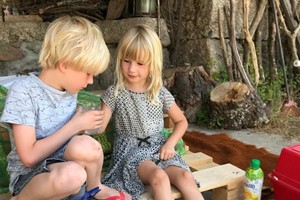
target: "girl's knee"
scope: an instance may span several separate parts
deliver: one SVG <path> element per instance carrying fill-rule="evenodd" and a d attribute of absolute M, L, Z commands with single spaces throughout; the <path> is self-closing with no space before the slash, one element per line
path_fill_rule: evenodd
<path fill-rule="evenodd" d="M 178 173 L 177 172 L 177 176 L 176 180 L 182 182 L 186 182 L 186 183 L 188 182 L 192 183 L 190 182 L 194 183 L 195 181 L 195 179 L 190 171 L 182 170 Z"/>
<path fill-rule="evenodd" d="M 153 173 L 149 176 L 151 176 L 150 180 L 150 184 L 152 185 L 169 184 L 170 184 L 170 181 L 168 176 L 164 170 L 159 168 L 155 169 Z"/>

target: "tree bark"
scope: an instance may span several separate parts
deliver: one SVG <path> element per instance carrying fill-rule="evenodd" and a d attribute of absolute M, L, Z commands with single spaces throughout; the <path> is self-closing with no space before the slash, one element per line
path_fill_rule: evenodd
<path fill-rule="evenodd" d="M 289 1 L 283 0 L 277 0 L 276 1 L 277 6 L 279 2 L 280 1 L 281 6 L 282 8 L 282 12 L 284 13 L 286 24 L 289 30 L 293 30 L 296 29 L 297 25 L 297 23 L 295 19 L 294 21 L 293 12 L 291 6 L 289 3 Z M 296 35 L 295 43 L 297 44 L 295 44 L 298 49 L 300 49 L 300 34 Z M 298 55 L 300 58 L 300 51 Z M 298 17 L 297 15 L 297 18 L 299 21 Z"/>
<path fill-rule="evenodd" d="M 259 69 L 260 79 L 261 80 L 265 80 L 265 75 L 263 67 L 262 54 L 262 47 L 263 49 L 262 40 L 262 35 L 261 26 L 260 23 L 255 33 L 255 45 L 257 53 L 257 60 Z"/>
<path fill-rule="evenodd" d="M 235 130 L 239 130 L 245 128 L 253 128 L 265 123 L 269 121 L 266 115 L 265 109 L 266 107 L 258 95 L 245 84 L 238 82 L 224 82 L 213 89 L 210 94 L 211 119 L 218 121 L 218 124 L 221 128 Z"/>
<path fill-rule="evenodd" d="M 260 1 L 259 2 L 259 8 L 252 23 L 251 22 L 250 30 L 250 32 L 249 30 L 251 36 L 253 37 L 255 32 L 259 25 L 261 21 L 264 14 L 264 12 L 266 8 L 266 6 L 268 2 L 268 0 L 262 0 Z"/>
<path fill-rule="evenodd" d="M 236 41 L 236 35 L 234 27 L 235 27 L 235 10 L 233 0 L 230 0 L 230 28 L 231 26 L 230 33 L 230 45 L 233 51 L 233 53 L 237 66 L 238 69 L 242 78 L 243 82 L 247 84 L 253 91 L 254 89 L 248 76 L 243 67 L 242 62 L 238 53 L 238 51 Z"/>
<path fill-rule="evenodd" d="M 183 67 L 173 68 L 167 69 L 163 71 L 163 83 L 166 88 L 173 94 L 179 107 L 183 110 L 185 115 L 187 119 L 190 123 L 196 123 L 197 115 L 204 101 L 209 102 L 209 94 L 212 89 L 216 84 L 214 80 L 208 75 L 202 66 L 196 66 L 194 67 Z"/>
<path fill-rule="evenodd" d="M 268 47 L 269 69 L 269 76 L 270 80 L 269 81 L 271 82 L 276 79 L 277 79 L 278 75 L 278 73 L 276 65 L 276 58 L 275 53 L 276 47 L 275 43 L 276 39 L 276 29 L 274 19 L 273 9 L 270 7 L 269 6 L 268 13 L 268 20 L 269 28 L 268 43 Z"/>
<path fill-rule="evenodd" d="M 233 78 L 232 67 L 229 63 L 227 51 L 226 45 L 223 32 L 223 25 L 221 17 L 221 9 L 218 9 L 218 25 L 219 33 L 220 43 L 222 51 L 222 53 L 227 72 L 228 78 L 229 81 L 233 81 Z"/>
<path fill-rule="evenodd" d="M 258 64 L 256 52 L 256 49 L 249 30 L 249 24 L 248 20 L 249 12 L 249 5 L 250 1 L 248 0 L 244 0 L 244 27 L 243 29 L 245 33 L 246 40 L 249 46 L 252 57 L 252 62 L 254 70 L 254 81 L 255 85 L 257 85 L 260 77 Z"/>

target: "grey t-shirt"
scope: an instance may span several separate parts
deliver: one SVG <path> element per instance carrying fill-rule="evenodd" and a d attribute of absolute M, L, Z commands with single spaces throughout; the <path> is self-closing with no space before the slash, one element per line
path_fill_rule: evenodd
<path fill-rule="evenodd" d="M 42 139 L 54 133 L 58 130 L 70 120 L 76 111 L 77 98 L 77 94 L 71 94 L 66 91 L 60 91 L 49 86 L 43 82 L 36 76 L 34 74 L 30 74 L 29 76 L 15 82 L 10 87 L 6 99 L 5 106 L 0 121 L 9 124 L 19 124 L 34 127 L 36 131 L 36 139 Z M 17 153 L 12 134 L 10 135 L 12 146 L 12 150 L 8 156 L 8 165 L 7 169 L 10 175 L 10 191 L 15 183 L 16 179 L 19 175 L 26 174 L 33 169 L 24 166 Z M 26 132 L 22 133 L 26 135 Z"/>

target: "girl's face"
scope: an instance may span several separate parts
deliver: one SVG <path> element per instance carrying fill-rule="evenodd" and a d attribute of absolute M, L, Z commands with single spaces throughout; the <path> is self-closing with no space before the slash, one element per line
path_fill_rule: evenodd
<path fill-rule="evenodd" d="M 131 89 L 135 89 L 135 91 L 143 92 L 143 91 L 147 89 L 147 81 L 149 74 L 149 61 L 147 64 L 144 60 L 143 54 L 139 60 L 123 59 L 121 61 L 121 67 L 122 73 L 126 81 L 126 87 L 128 87 Z"/>

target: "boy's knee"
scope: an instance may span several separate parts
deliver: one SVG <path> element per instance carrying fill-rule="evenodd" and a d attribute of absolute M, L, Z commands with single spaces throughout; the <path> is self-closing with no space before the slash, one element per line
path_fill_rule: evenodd
<path fill-rule="evenodd" d="M 80 136 L 73 139 L 72 140 L 68 146 L 66 153 L 70 155 L 73 159 L 75 157 L 81 159 L 79 158 L 83 158 L 87 161 L 97 160 L 101 158 L 103 155 L 103 151 L 100 143 L 94 139 L 89 136 L 87 136 L 83 135 L 85 136 Z"/>
<path fill-rule="evenodd" d="M 76 188 L 80 188 L 85 182 L 87 178 L 87 176 L 86 172 L 84 168 L 78 164 L 74 162 L 66 162 L 64 165 L 55 176 L 51 177 L 54 179 L 53 182 L 55 187 L 59 190 L 59 188 L 64 188 L 67 186 L 73 189 Z"/>

